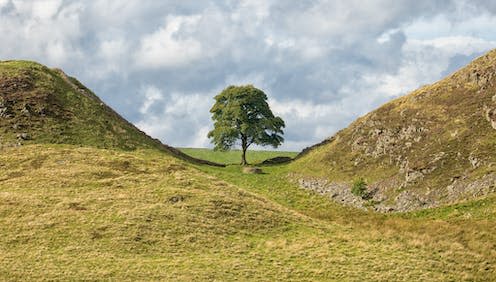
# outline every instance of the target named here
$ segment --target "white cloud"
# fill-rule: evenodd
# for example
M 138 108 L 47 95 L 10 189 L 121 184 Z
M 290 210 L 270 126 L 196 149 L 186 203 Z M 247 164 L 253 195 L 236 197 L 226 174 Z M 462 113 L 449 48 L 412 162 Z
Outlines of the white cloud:
M 378 43 L 383 44 L 391 41 L 392 40 L 392 36 L 397 33 L 402 31 L 398 28 L 395 28 L 388 30 L 384 32 L 376 39 Z
M 432 39 L 421 40 L 413 39 L 409 41 L 406 47 L 407 52 L 414 49 L 418 50 L 427 48 L 432 47 L 445 54 L 446 57 L 453 56 L 454 54 L 458 54 L 469 55 L 475 53 L 482 52 L 490 49 L 496 47 L 496 41 L 487 40 L 482 38 L 478 38 L 470 36 L 447 36 L 445 37 L 439 37 Z
M 209 131 L 211 130 L 211 126 L 203 126 L 199 128 L 192 141 L 189 145 L 188 147 L 198 148 L 207 147 L 212 147 L 210 141 L 207 136 Z
M 209 142 L 207 135 L 211 125 L 209 111 L 211 105 L 205 101 L 205 94 L 195 94 L 187 95 L 180 93 L 175 93 L 163 94 L 156 86 L 146 86 L 142 91 L 145 98 L 140 108 L 142 118 L 135 124 L 142 130 L 150 135 L 158 137 L 170 144 L 177 146 L 196 147 L 203 147 L 208 146 Z
M 209 144 L 205 136 L 211 125 L 209 111 L 214 95 L 230 84 L 253 84 L 266 92 L 275 113 L 286 120 L 286 142 L 281 149 L 300 149 L 317 142 L 349 124 L 353 119 L 375 108 L 384 102 L 425 84 L 433 82 L 466 63 L 475 56 L 496 47 L 496 35 L 493 31 L 496 21 L 496 6 L 489 1 L 432 1 L 428 0 L 406 1 L 382 0 L 368 1 L 348 0 L 326 1 L 226 0 L 140 1 L 70 0 L 11 1 L 0 0 L 0 59 L 29 59 L 53 66 L 59 66 L 85 83 L 113 107 L 150 134 L 174 145 L 189 146 L 205 146 Z
M 61 1 L 12 1 L 13 5 L 13 11 L 3 15 L 0 19 L 0 32 L 2 35 L 2 41 L 0 51 L 0 57 L 7 58 L 21 58 L 37 60 L 48 64 L 62 66 L 70 61 L 75 62 L 82 57 L 82 52 L 78 44 L 78 40 L 81 36 L 80 29 L 79 16 L 82 6 L 77 3 L 70 4 L 63 7 Z
M 99 51 L 102 58 L 107 61 L 119 61 L 121 58 L 127 54 L 128 50 L 127 42 L 124 39 L 121 38 L 117 39 L 113 39 L 103 40 L 100 44 L 100 49 Z
M 51 18 L 55 16 L 59 10 L 62 4 L 62 0 L 42 0 L 34 1 L 16 0 L 12 0 L 13 5 L 18 12 L 22 14 L 30 14 L 33 18 L 38 19 L 45 20 Z
M 0 0 L 0 9 L 1 9 L 7 5 L 7 3 L 8 5 L 10 1 L 8 0 Z
M 350 105 L 345 105 L 353 101 L 347 100 L 331 104 L 320 104 L 309 101 L 296 100 L 286 101 L 278 101 L 274 99 L 270 99 L 269 104 L 274 114 L 281 117 L 286 123 L 286 127 L 285 132 L 292 137 L 279 148 L 282 150 L 298 150 L 304 147 L 311 145 L 308 141 L 302 141 L 307 139 L 320 140 L 327 138 L 334 132 L 341 128 L 343 123 L 347 122 L 352 118 L 360 113 L 356 112 L 358 108 L 353 109 Z M 353 103 L 356 105 L 356 101 Z
M 202 57 L 202 47 L 200 42 L 193 38 L 181 34 L 182 29 L 194 28 L 197 25 L 200 18 L 197 16 L 169 16 L 165 25 L 153 33 L 147 35 L 142 38 L 140 46 L 135 56 L 136 64 L 143 68 L 162 68 L 184 66 Z
M 413 90 L 424 84 L 428 84 L 440 79 L 449 66 L 451 58 L 457 55 L 462 55 L 469 56 L 473 54 L 477 54 L 496 47 L 496 41 L 489 41 L 479 38 L 464 36 L 450 36 L 432 39 L 422 40 L 413 39 L 407 41 L 403 48 L 403 58 L 400 66 L 397 72 L 392 74 L 379 74 L 369 73 L 363 76 L 364 83 L 369 86 L 372 92 L 376 92 L 379 96 L 388 97 L 395 97 Z
M 33 15 L 42 19 L 46 19 L 51 18 L 56 15 L 62 3 L 62 0 L 46 0 L 42 1 L 35 1 L 33 4 Z
M 156 87 L 154 86 L 148 86 L 144 89 L 143 93 L 144 91 L 145 100 L 144 100 L 142 105 L 139 110 L 141 114 L 146 114 L 152 105 L 157 102 L 164 100 L 162 92 Z

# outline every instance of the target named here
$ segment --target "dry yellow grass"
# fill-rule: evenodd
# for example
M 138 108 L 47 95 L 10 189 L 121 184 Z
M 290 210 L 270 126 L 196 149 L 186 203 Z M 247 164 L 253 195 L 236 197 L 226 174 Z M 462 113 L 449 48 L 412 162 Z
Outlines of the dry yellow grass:
M 138 151 L 134 153 L 59 145 L 35 145 L 0 150 L 0 280 L 173 280 L 177 281 L 208 280 L 296 281 L 341 280 L 357 281 L 364 280 L 399 281 L 426 280 L 495 280 L 494 217 L 476 219 L 451 218 L 433 214 L 389 217 L 358 212 L 342 208 L 305 192 L 296 192 L 298 188 L 279 181 L 279 167 L 268 168 L 265 175 L 242 175 L 237 168 L 196 168 L 156 151 Z M 293 205 L 283 194 L 300 198 L 298 205 Z M 254 186 L 247 185 L 243 180 L 249 180 Z M 274 190 L 266 189 L 271 183 Z M 494 209 L 487 211 L 494 216 Z

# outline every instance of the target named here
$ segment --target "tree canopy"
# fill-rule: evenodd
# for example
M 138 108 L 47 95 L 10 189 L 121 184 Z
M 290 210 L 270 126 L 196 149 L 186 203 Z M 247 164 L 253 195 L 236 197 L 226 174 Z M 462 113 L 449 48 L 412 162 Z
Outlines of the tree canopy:
M 270 145 L 276 148 L 284 141 L 282 128 L 286 127 L 284 121 L 279 117 L 275 117 L 270 108 L 267 102 L 267 95 L 261 90 L 256 88 L 252 85 L 247 85 L 243 86 L 230 86 L 225 89 L 215 97 L 215 103 L 210 111 L 214 122 L 214 129 L 208 133 L 208 137 L 211 138 L 216 150 L 228 150 L 239 143 L 242 149 L 242 157 L 241 164 L 246 165 L 246 151 L 249 146 L 253 144 L 264 146 Z

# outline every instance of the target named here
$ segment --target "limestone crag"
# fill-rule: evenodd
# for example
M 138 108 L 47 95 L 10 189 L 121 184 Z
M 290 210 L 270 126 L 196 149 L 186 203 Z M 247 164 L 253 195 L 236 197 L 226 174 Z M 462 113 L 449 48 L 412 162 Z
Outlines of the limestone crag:
M 418 210 L 455 203 L 461 200 L 481 197 L 496 192 L 496 174 L 491 174 L 474 181 L 467 180 L 466 178 L 454 178 L 451 184 L 443 189 L 431 190 L 425 193 L 419 193 L 418 191 L 404 190 L 399 193 L 394 199 L 389 199 L 388 194 L 396 189 L 398 181 L 391 180 L 369 186 L 364 197 L 359 197 L 351 193 L 351 183 L 339 182 L 331 182 L 325 179 L 319 178 L 297 178 L 297 184 L 302 188 L 325 196 L 337 203 L 366 210 L 367 209 L 379 212 L 405 212 Z M 292 174 L 292 179 L 296 176 Z

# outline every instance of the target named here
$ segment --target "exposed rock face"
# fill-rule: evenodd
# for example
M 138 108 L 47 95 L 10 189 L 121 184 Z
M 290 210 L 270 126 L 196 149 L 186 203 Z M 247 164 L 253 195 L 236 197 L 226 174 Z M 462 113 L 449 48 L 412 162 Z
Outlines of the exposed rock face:
M 352 151 L 356 152 L 360 152 L 367 156 L 378 158 L 384 155 L 407 149 L 422 139 L 424 134 L 429 130 L 421 126 L 409 125 L 406 127 L 399 127 L 394 129 L 382 128 L 373 128 L 381 123 L 370 119 L 370 121 L 364 123 L 356 128 L 353 134 L 354 137 L 350 143 Z
M 492 99 L 495 104 L 494 107 L 488 107 L 486 106 L 484 110 L 485 116 L 487 121 L 490 122 L 493 129 L 496 129 L 496 94 Z
M 11 101 L 9 101 L 2 96 L 0 96 L 0 118 L 11 118 L 13 115 L 13 108 L 12 110 L 13 102 Z
M 422 179 L 424 177 L 424 173 L 420 172 L 422 171 L 411 170 L 413 171 L 408 171 L 405 176 L 405 180 L 407 183 L 411 183 L 416 181 L 417 180 Z
M 468 159 L 473 168 L 477 168 L 481 165 L 481 161 L 475 156 L 471 154 Z
M 351 185 L 344 183 L 330 183 L 323 179 L 304 179 L 302 178 L 297 180 L 300 187 L 318 193 L 318 194 L 327 196 L 334 201 L 342 204 L 359 208 L 364 209 L 366 208 L 364 206 L 367 202 L 360 197 L 355 196 L 351 192 Z
M 496 174 L 490 174 L 486 175 L 479 179 L 474 181 L 469 181 L 457 179 L 452 182 L 454 183 L 447 187 L 447 202 L 453 202 L 462 199 L 469 199 L 486 195 L 492 193 L 496 192 Z
M 33 89 L 34 84 L 33 80 L 30 76 L 29 72 L 25 71 L 18 76 L 4 78 L 0 80 L 0 94 L 6 94 L 20 92 L 28 91 L 32 89 Z
M 493 173 L 476 180 L 459 179 L 459 178 L 454 179 L 452 184 L 446 187 L 446 189 L 421 193 L 414 191 L 405 190 L 401 192 L 393 199 L 389 199 L 388 195 L 391 190 L 396 190 L 395 185 L 399 182 L 392 181 L 369 186 L 366 199 L 356 196 L 351 193 L 351 184 L 342 182 L 330 182 L 324 179 L 314 178 L 299 178 L 297 181 L 301 188 L 315 192 L 321 195 L 327 196 L 331 200 L 341 204 L 366 210 L 367 209 L 385 213 L 390 212 L 405 212 L 431 208 L 442 205 L 451 204 L 463 200 L 471 199 L 487 195 L 496 192 L 496 174 Z M 295 178 L 295 175 L 290 176 Z

